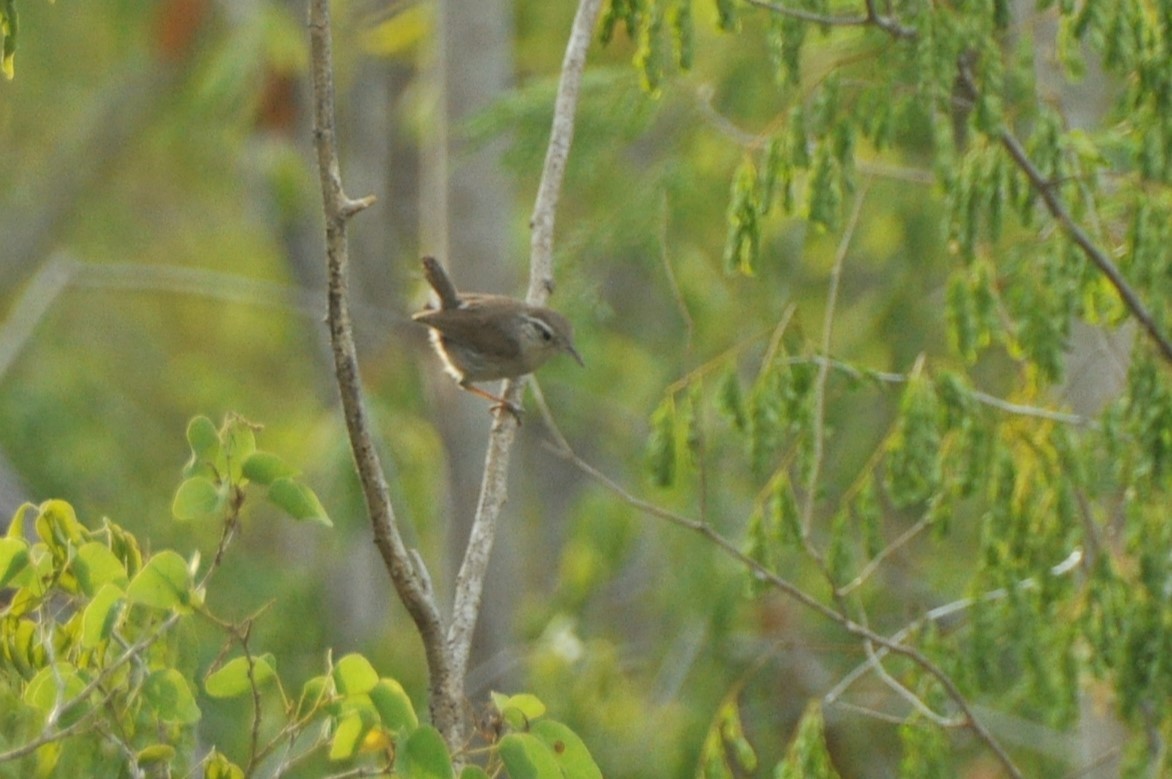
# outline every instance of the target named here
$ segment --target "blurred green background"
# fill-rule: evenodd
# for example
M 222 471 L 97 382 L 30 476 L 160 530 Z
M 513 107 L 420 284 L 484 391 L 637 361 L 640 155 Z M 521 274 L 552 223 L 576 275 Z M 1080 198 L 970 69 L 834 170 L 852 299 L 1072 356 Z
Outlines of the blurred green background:
M 356 483 L 332 380 L 324 324 L 322 222 L 311 144 L 304 3 L 275 0 L 22 3 L 15 80 L 0 86 L 0 429 L 5 512 L 27 499 L 65 498 L 91 524 L 108 515 L 157 549 L 212 552 L 219 529 L 176 523 L 169 507 L 187 451 L 182 432 L 190 416 L 238 413 L 264 426 L 260 444 L 298 467 L 329 509 L 336 528 L 293 525 L 262 505 L 251 506 L 211 599 L 228 616 L 269 608 L 254 634 L 254 649 L 275 652 L 284 674 L 298 681 L 318 672 L 324 652 L 363 651 L 425 706 L 422 649 L 381 568 Z M 739 538 L 765 496 L 728 421 L 706 404 L 693 409 L 709 437 L 692 450 L 688 476 L 669 488 L 655 486 L 645 463 L 650 418 L 672 383 L 698 369 L 707 393 L 729 372 L 750 383 L 783 319 L 787 348 L 820 339 L 828 278 L 842 234 L 776 215 L 763 225 L 761 259 L 752 276 L 725 273 L 726 207 L 738 163 L 776 129 L 794 87 L 761 73 L 772 43 L 751 13 L 737 35 L 717 30 L 716 4 L 698 3 L 693 71 L 669 71 L 651 95 L 631 62 L 641 48 L 619 28 L 609 46 L 593 45 L 556 232 L 558 287 L 552 304 L 571 318 L 587 369 L 558 358 L 538 378 L 562 430 L 579 454 L 633 492 Z M 522 294 L 527 270 L 529 222 L 572 5 L 540 1 L 395 4 L 350 0 L 334 5 L 340 139 L 347 191 L 380 199 L 351 223 L 356 325 L 365 389 L 404 533 L 422 551 L 446 600 L 473 504 L 489 421 L 484 404 L 450 386 L 409 315 L 427 300 L 417 257 L 440 255 L 462 289 Z M 746 599 L 743 572 L 704 542 L 636 511 L 548 452 L 543 422 L 532 412 L 521 427 L 468 692 L 532 690 L 585 739 L 608 777 L 693 776 L 703 737 L 723 699 L 741 694 L 742 714 L 766 765 L 780 756 L 805 705 L 863 659 L 861 648 L 777 595 Z M 909 120 L 902 157 L 866 171 L 868 190 L 839 293 L 832 353 L 873 370 L 909 373 L 920 356 L 959 367 L 945 327 L 945 207 L 931 182 L 921 125 Z M 835 373 L 826 400 L 828 447 L 820 490 L 840 496 L 889 434 L 901 387 L 859 383 Z M 914 568 L 897 555 L 868 603 L 873 618 L 901 620 L 962 591 L 973 533 L 961 527 Z M 827 712 L 830 747 L 844 776 L 890 776 L 899 758 L 890 725 L 840 709 Z M 221 702 L 207 701 L 201 732 L 230 752 L 242 744 Z M 1014 377 L 995 353 L 970 374 L 987 391 L 1004 392 Z M 811 72 L 840 56 L 846 79 L 867 77 L 868 67 L 829 47 L 809 53 Z M 192 662 L 205 667 L 220 647 L 199 646 Z M 888 506 L 897 530 L 914 518 Z

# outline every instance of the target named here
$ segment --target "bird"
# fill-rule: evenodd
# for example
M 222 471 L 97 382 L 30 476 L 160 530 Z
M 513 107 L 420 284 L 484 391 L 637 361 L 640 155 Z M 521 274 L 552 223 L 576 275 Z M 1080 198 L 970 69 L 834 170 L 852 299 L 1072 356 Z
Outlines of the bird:
M 567 353 L 584 367 L 585 363 L 573 344 L 573 327 L 565 317 L 556 311 L 504 295 L 481 293 L 458 293 L 446 272 L 434 257 L 423 257 L 422 262 L 425 277 L 439 297 L 439 308 L 428 308 L 413 314 L 412 319 L 429 328 L 431 343 L 444 364 L 446 372 L 465 390 L 494 402 L 493 410 L 504 407 L 520 422 L 520 409 L 506 399 L 475 386 L 477 382 L 516 378 L 533 372 L 556 354 Z

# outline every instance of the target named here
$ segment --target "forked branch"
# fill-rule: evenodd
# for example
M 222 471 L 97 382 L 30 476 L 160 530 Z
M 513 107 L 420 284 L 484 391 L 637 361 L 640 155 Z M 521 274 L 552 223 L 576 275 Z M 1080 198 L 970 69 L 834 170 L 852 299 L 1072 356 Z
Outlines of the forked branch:
M 326 232 L 328 313 L 327 318 L 339 391 L 351 446 L 373 530 L 374 540 L 399 597 L 413 619 L 423 642 L 428 663 L 432 722 L 451 745 L 461 739 L 461 697 L 453 693 L 452 669 L 445 646 L 443 624 L 425 574 L 418 569 L 400 534 L 384 474 L 370 431 L 362 395 L 348 299 L 348 245 L 346 228 L 349 219 L 373 202 L 373 196 L 354 200 L 344 194 L 336 146 L 331 38 L 328 0 L 310 0 L 309 15 L 314 113 L 314 139 L 323 200 Z

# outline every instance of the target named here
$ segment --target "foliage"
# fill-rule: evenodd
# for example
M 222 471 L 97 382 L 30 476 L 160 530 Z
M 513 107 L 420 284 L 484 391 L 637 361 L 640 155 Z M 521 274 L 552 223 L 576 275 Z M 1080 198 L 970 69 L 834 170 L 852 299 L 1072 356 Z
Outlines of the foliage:
M 818 253 L 817 234 L 841 235 L 826 299 L 823 340 L 796 331 L 802 316 L 783 317 L 768 351 L 753 362 L 732 349 L 671 385 L 650 417 L 650 463 L 655 484 L 684 491 L 689 472 L 700 485 L 750 483 L 755 497 L 743 529 L 748 591 L 756 595 L 826 592 L 817 609 L 859 638 L 855 623 L 889 622 L 880 576 L 897 556 L 921 580 L 970 593 L 939 614 L 969 613 L 961 629 L 939 633 L 931 615 L 889 634 L 922 649 L 876 672 L 894 696 L 915 702 L 902 729 L 904 776 L 954 775 L 964 758 L 937 729 L 972 696 L 1062 730 L 1077 721 L 1080 692 L 1092 677 L 1115 685 L 1119 716 L 1140 733 L 1172 734 L 1172 718 L 1161 704 L 1172 688 L 1158 661 L 1168 615 L 1165 532 L 1150 524 L 1167 500 L 1168 298 L 1165 243 L 1172 168 L 1172 132 L 1165 109 L 1172 83 L 1165 56 L 1169 30 L 1136 4 L 1058 3 L 1056 46 L 1068 79 L 1080 78 L 1089 54 L 1126 85 L 1103 128 L 1074 127 L 1052 104 L 1038 99 L 1029 38 L 1035 31 L 1013 19 L 1008 3 L 956 8 L 918 3 L 800 2 L 718 4 L 717 26 L 736 32 L 757 62 L 772 62 L 774 80 L 724 86 L 769 98 L 753 104 L 763 115 L 732 102 L 721 122 L 755 121 L 766 129 L 743 133 L 741 161 L 731 171 L 722 266 L 727 274 L 753 276 L 780 256 L 780 218 L 800 218 L 808 227 L 807 252 Z M 952 349 L 918 359 L 907 373 L 882 373 L 829 352 L 837 327 L 838 272 L 866 274 L 868 218 L 883 169 L 912 159 L 931 167 L 943 215 L 949 275 L 943 309 Z M 1112 326 L 1130 316 L 1145 323 L 1122 397 L 1097 418 L 1044 408 L 1049 390 L 1063 380 L 1073 321 Z M 676 14 L 674 27 L 661 22 L 677 3 L 660 0 L 615 0 L 603 18 L 602 41 L 614 38 L 619 21 L 638 44 L 632 61 L 652 99 L 668 94 L 668 63 L 684 84 L 689 68 L 704 69 L 689 14 Z M 752 769 L 755 759 L 735 708 L 725 703 L 705 743 L 702 771 L 718 777 Z M 867 405 L 892 386 L 903 386 L 885 432 L 864 442 L 839 440 L 845 404 Z M 726 438 L 743 441 L 739 463 L 684 451 L 679 442 L 696 439 L 723 451 Z M 1003 402 L 976 388 L 993 365 L 1022 403 Z M 958 571 L 935 571 L 931 549 L 971 548 Z M 1116 506 L 1125 506 L 1125 545 L 1110 544 Z M 834 769 L 788 762 L 778 775 L 821 775 Z M 1046 756 L 1018 750 L 1032 770 L 1054 770 Z M 977 733 L 1009 770 L 1017 771 L 992 736 Z M 836 451 L 845 452 L 851 467 L 831 469 Z M 716 417 L 729 424 L 685 429 Z M 1133 592 L 1127 606 L 1112 593 Z M 690 52 L 669 61 L 666 50 Z M 713 388 L 708 373 L 724 375 Z
M 549 456 L 540 419 L 525 419 L 507 508 L 505 612 L 490 622 L 509 644 L 512 672 L 591 747 L 605 776 L 680 776 L 811 764 L 849 776 L 987 774 L 996 758 L 959 707 L 966 702 L 1025 775 L 1068 776 L 1087 770 L 1082 733 L 1120 731 L 1120 775 L 1167 773 L 1169 613 L 1167 503 L 1172 406 L 1167 363 L 1152 334 L 1168 332 L 1169 149 L 1167 14 L 1157 2 L 924 3 L 919 0 L 617 0 L 606 4 L 590 60 L 558 223 L 557 305 L 573 318 L 589 371 L 542 370 L 542 390 L 566 438 L 604 480 Z M 192 728 L 220 748 L 204 769 L 250 761 L 251 667 L 261 695 L 263 742 L 278 731 L 303 679 L 326 678 L 338 697 L 329 647 L 355 649 L 422 701 L 421 658 L 382 586 L 314 336 L 315 307 L 252 283 L 313 278 L 290 260 L 305 253 L 295 226 L 317 226 L 301 128 L 268 128 L 273 88 L 304 76 L 304 25 L 297 7 L 261 1 L 257 13 L 215 14 L 209 27 L 181 24 L 196 48 L 127 142 L 74 158 L 104 101 L 112 103 L 153 45 L 154 24 L 138 3 L 57 8 L 22 2 L 21 76 L 6 87 L 0 154 L 5 215 L 30 198 L 58 220 L 50 241 L 83 259 L 88 272 L 51 299 L 0 386 L 1 443 L 34 494 L 66 496 L 81 516 L 118 515 L 158 560 L 136 596 L 170 606 L 128 604 L 114 581 L 68 600 L 102 615 L 112 602 L 145 624 L 181 613 L 155 653 L 175 652 L 201 717 L 197 725 L 113 731 L 146 761 L 189 761 Z M 404 524 L 427 561 L 443 558 L 446 462 L 420 366 L 426 346 L 393 318 L 413 306 L 416 222 L 413 197 L 438 101 L 413 52 L 435 22 L 414 12 L 363 16 L 337 5 L 341 128 L 378 139 L 350 147 L 342 168 L 357 195 L 373 185 L 391 206 L 395 238 L 355 254 L 376 264 L 357 290 L 363 376 Z M 517 3 L 517 87 L 460 129 L 476 149 L 502 142 L 521 194 L 507 225 L 521 258 L 531 183 L 542 162 L 570 4 Z M 323 499 L 270 486 L 290 473 L 263 455 L 233 477 L 231 442 L 172 490 L 174 426 L 194 408 L 238 408 L 269 419 L 268 444 L 308 470 Z M 188 559 L 166 553 L 207 544 L 236 499 L 231 479 L 248 478 L 246 519 L 202 604 L 187 583 Z M 331 767 L 328 740 L 300 768 L 309 774 L 386 766 L 386 752 L 361 753 L 371 712 L 360 705 L 345 726 L 356 756 Z M 1110 361 L 1072 362 L 1070 344 L 1088 324 L 1128 344 Z M 117 759 L 112 740 L 78 734 L 60 760 Z M 1136 312 L 1086 246 L 1112 261 L 1156 326 L 1130 329 Z M 1122 386 L 1101 404 L 1080 405 L 1072 391 L 1118 369 Z M 105 539 L 85 536 L 73 557 L 102 577 Z M 57 160 L 101 160 L 98 183 L 80 184 Z M 337 527 L 265 520 L 290 507 L 319 520 L 323 502 Z M 33 543 L 4 541 L 1 571 L 20 569 Z M 540 736 L 520 728 L 497 755 L 523 755 Z M 1043 737 L 1023 745 L 994 726 L 1024 721 Z M 21 685 L 0 708 L 31 718 Z M 394 278 L 395 293 L 377 297 L 368 279 Z M 220 287 L 194 271 L 234 274 Z M 187 520 L 159 523 L 170 505 Z M 21 640 L 53 648 L 26 627 Z M 356 219 L 356 242 L 375 228 Z M 179 683 L 159 674 L 159 694 Z M 427 734 L 411 750 L 431 755 Z M 249 649 L 234 634 L 251 625 Z
M 352 653 L 335 660 L 328 656 L 322 673 L 306 679 L 295 692 L 273 653 L 252 650 L 251 631 L 261 613 L 233 622 L 218 616 L 206 603 L 208 590 L 255 485 L 268 486 L 268 496 L 296 519 L 326 520 L 316 496 L 273 454 L 255 449 L 257 426 L 232 415 L 218 430 L 206 417 L 195 417 L 187 428 L 192 457 L 176 495 L 175 519 L 219 524 L 223 533 L 214 560 L 201 570 L 199 554 L 187 560 L 170 549 L 146 554 L 134 536 L 107 518 L 96 528 L 86 528 L 69 504 L 57 499 L 20 507 L 0 545 L 0 584 L 10 595 L 0 615 L 0 689 L 6 713 L 0 736 L 0 776 L 187 774 L 200 769 L 206 776 L 239 777 L 325 760 L 334 770 L 357 765 L 406 777 L 454 776 L 454 759 L 436 730 L 419 718 L 403 686 L 393 678 L 381 677 L 364 655 Z M 582 742 L 568 727 L 544 717 L 545 707 L 534 695 L 493 695 L 493 728 L 486 730 L 488 768 L 503 764 L 513 776 L 538 776 L 526 766 L 549 766 L 561 777 L 601 776 Z M 213 744 L 203 757 L 196 754 L 198 726 L 210 701 L 250 699 L 253 711 L 236 725 L 252 732 L 247 753 L 233 758 Z M 224 643 L 220 654 L 207 670 L 194 673 L 191 637 L 199 633 L 220 634 Z M 286 505 L 271 493 L 284 480 L 303 498 Z

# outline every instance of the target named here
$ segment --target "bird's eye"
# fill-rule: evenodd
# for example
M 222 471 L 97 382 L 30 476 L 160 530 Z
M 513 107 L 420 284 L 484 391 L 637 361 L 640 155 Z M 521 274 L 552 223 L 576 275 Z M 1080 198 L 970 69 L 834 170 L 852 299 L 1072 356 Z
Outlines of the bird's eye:
M 552 341 L 553 337 L 552 333 L 546 329 L 542 329 L 542 336 L 543 340 L 547 342 Z

